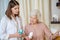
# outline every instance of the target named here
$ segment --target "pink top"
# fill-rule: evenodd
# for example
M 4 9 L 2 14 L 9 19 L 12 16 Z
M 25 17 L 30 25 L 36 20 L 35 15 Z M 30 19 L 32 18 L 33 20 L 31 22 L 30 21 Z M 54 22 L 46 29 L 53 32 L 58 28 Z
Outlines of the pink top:
M 49 38 L 51 34 L 51 33 L 47 27 L 42 23 L 38 23 L 40 24 L 32 25 L 31 24 L 26 26 L 25 31 L 26 35 L 27 35 L 31 32 L 33 32 L 33 36 L 32 40 L 44 40 L 45 35 L 44 37 L 45 33 Z

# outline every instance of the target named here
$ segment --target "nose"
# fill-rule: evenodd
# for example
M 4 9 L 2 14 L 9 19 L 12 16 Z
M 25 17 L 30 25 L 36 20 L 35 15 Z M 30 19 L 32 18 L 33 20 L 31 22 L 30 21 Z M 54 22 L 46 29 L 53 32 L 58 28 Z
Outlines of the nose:
M 19 9 L 15 10 L 18 12 L 19 12 Z

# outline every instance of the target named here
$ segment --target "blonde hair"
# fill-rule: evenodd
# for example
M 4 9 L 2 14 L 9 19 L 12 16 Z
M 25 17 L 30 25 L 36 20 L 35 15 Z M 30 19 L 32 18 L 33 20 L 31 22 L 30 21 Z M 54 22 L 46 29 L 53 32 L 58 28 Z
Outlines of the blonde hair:
M 41 23 L 41 14 L 39 10 L 38 9 L 34 9 L 36 10 L 31 11 L 31 13 L 30 17 L 35 16 L 37 17 L 39 23 L 40 21 Z

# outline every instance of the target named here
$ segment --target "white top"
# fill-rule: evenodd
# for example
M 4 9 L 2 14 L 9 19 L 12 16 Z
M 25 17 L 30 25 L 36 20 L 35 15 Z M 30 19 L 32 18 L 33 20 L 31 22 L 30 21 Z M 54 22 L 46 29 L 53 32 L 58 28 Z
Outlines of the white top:
M 22 27 L 21 23 L 21 19 L 18 17 L 16 17 L 17 23 L 13 18 L 13 16 L 11 21 L 6 15 L 1 19 L 0 26 L 0 38 L 1 40 L 5 39 L 8 40 L 9 35 L 9 34 L 13 34 L 16 33 L 20 28 L 21 30 L 21 25 Z M 18 38 L 10 38 L 9 40 L 18 40 L 20 38 L 16 39 Z

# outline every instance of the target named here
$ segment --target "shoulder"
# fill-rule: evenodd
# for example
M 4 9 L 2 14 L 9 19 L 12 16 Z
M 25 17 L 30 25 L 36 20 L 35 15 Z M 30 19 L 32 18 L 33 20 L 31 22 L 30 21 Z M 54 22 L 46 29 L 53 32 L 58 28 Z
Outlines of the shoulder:
M 5 22 L 9 20 L 9 18 L 5 15 L 6 16 L 2 17 L 1 22 Z
M 41 26 L 43 27 L 41 28 L 46 28 L 48 26 L 44 23 L 42 22 L 38 24 Z
M 46 24 L 42 22 L 40 23 L 38 24 L 44 26 L 46 25 Z
M 7 21 L 5 20 L 7 19 L 5 15 L 4 17 L 2 17 L 1 21 Z
M 4 18 L 3 16 L 0 22 L 0 26 L 2 27 L 6 27 L 7 21 L 8 23 L 8 19 L 5 15 Z

